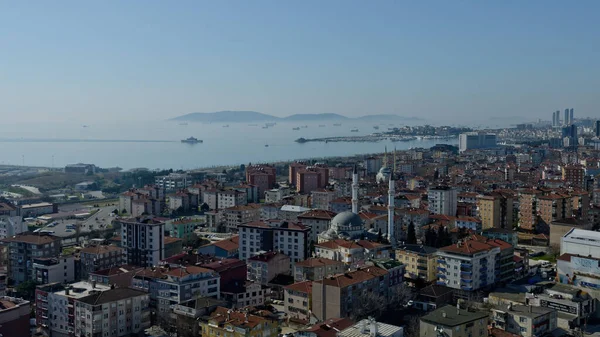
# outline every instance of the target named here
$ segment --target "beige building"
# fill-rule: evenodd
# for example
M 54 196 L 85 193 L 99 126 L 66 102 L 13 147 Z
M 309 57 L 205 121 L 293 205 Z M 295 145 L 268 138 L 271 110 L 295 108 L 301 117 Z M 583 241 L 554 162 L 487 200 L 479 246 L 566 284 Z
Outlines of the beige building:
M 262 254 L 256 255 L 249 258 L 247 263 L 248 265 L 247 279 L 253 281 L 257 282 L 263 285 L 267 285 L 272 279 L 281 274 L 288 275 L 290 274 L 290 258 L 283 253 L 275 252 L 268 252 Z
M 412 280 L 422 279 L 426 282 L 431 282 L 437 280 L 437 265 L 436 258 L 437 249 L 432 247 L 414 244 L 410 244 L 399 247 L 396 251 L 396 260 L 402 263 L 406 266 L 405 271 L 405 278 Z
M 247 205 L 243 205 L 231 207 L 223 209 L 221 218 L 224 219 L 227 231 L 237 231 L 239 225 L 245 224 L 256 221 L 260 221 L 261 209 L 260 205 L 256 204 L 249 204 Z
M 492 228 L 512 228 L 513 222 L 513 198 L 511 194 L 494 192 L 487 195 L 481 195 L 477 197 L 477 203 L 479 215 L 481 219 L 483 229 Z
M 311 281 L 321 280 L 324 278 L 344 272 L 346 268 L 344 262 L 323 258 L 310 258 L 296 263 L 293 272 L 294 280 L 297 282 L 310 280 Z
M 284 310 L 290 318 L 308 322 L 310 321 L 311 311 L 312 281 L 302 281 L 289 285 L 284 288 Z
M 310 228 L 310 240 L 314 242 L 318 242 L 318 235 L 328 230 L 331 224 L 332 219 L 335 217 L 336 213 L 328 210 L 322 209 L 314 209 L 297 216 L 297 220 L 306 226 Z
M 497 327 L 510 333 L 517 334 L 524 337 L 528 337 L 543 336 L 547 334 L 551 334 L 557 327 L 557 314 L 556 310 L 544 307 L 535 306 L 515 305 L 510 304 L 507 306 L 492 309 L 491 321 Z
M 455 337 L 488 337 L 488 332 L 487 326 L 488 324 L 488 313 L 480 311 L 472 312 L 455 307 L 451 305 L 446 305 L 427 314 L 420 319 L 420 337 L 436 337 L 440 336 Z
M 330 206 L 330 202 L 337 198 L 335 191 L 324 189 L 318 189 L 311 192 L 311 207 L 315 209 L 328 210 Z

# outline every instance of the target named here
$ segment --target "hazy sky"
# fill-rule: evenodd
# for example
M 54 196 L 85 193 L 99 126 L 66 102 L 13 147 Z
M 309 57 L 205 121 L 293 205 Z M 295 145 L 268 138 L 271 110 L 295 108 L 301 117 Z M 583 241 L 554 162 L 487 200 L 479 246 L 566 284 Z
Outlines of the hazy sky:
M 600 42 L 600 1 L 351 1 L 347 0 L 251 1 L 0 1 L 0 115 L 3 120 L 51 119 L 97 121 L 103 118 L 122 119 L 163 119 L 191 112 L 208 112 L 222 110 L 253 110 L 280 116 L 301 113 L 333 112 L 351 116 L 376 113 L 391 113 L 429 118 L 469 118 L 487 116 L 521 116 L 550 117 L 551 111 L 573 106 L 577 115 L 598 116 L 600 105 Z

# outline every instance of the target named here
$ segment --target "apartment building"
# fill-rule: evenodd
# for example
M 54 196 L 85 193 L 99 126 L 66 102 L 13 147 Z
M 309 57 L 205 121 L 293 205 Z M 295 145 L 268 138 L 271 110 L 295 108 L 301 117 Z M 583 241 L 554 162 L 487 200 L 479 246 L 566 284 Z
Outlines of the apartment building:
M 513 195 L 508 193 L 493 192 L 485 195 L 479 195 L 477 198 L 477 210 L 482 223 L 483 229 L 494 228 L 512 228 L 513 224 Z
M 247 198 L 246 193 L 236 190 L 223 190 L 217 192 L 217 201 L 220 208 L 226 208 L 238 206 L 247 204 Z
M 312 293 L 312 281 L 302 281 L 284 287 L 284 311 L 291 319 L 306 322 L 310 322 Z
M 351 264 L 356 263 L 365 259 L 376 259 L 389 258 L 391 255 L 391 245 L 368 241 L 369 240 L 358 240 L 354 241 L 341 239 L 336 239 L 334 240 L 326 241 L 315 244 L 315 257 L 324 258 L 342 262 L 346 264 Z
M 498 263 L 497 257 L 501 252 L 501 247 L 483 242 L 476 239 L 470 239 L 448 246 L 440 248 L 437 253 L 438 257 L 438 284 L 446 286 L 460 291 L 455 292 L 456 297 L 468 297 L 470 292 L 491 286 L 496 282 L 496 263 Z
M 151 301 L 157 309 L 157 314 L 162 315 L 167 315 L 170 311 L 170 306 L 187 301 L 196 296 L 220 298 L 220 277 L 218 273 L 210 269 L 190 265 L 186 266 L 169 266 L 146 269 L 136 274 L 132 280 L 132 287 L 136 289 L 143 290 L 149 292 Z
M 311 230 L 302 224 L 278 220 L 270 220 L 268 221 L 257 221 L 239 226 L 240 243 L 239 245 L 240 259 L 245 260 L 261 252 L 279 251 L 290 258 L 291 269 L 296 262 L 304 260 L 308 257 L 309 239 L 309 231 Z
M 234 310 L 222 307 L 217 307 L 215 311 L 211 313 L 207 320 L 200 320 L 202 336 L 207 337 L 219 337 L 223 336 L 236 337 L 275 337 L 279 332 L 279 324 L 277 320 L 261 316 L 240 310 Z
M 330 202 L 337 198 L 335 191 L 324 189 L 316 189 L 311 192 L 311 207 L 315 209 L 328 210 L 330 206 Z
M 188 187 L 192 186 L 193 180 L 188 174 L 182 173 L 170 173 L 169 175 L 163 176 L 155 176 L 155 185 L 165 190 L 169 191 L 188 188 Z
M 530 232 L 533 232 L 535 229 L 538 221 L 537 204 L 537 197 L 543 195 L 541 191 L 530 189 L 526 190 L 519 191 L 519 222 L 520 228 Z
M 198 237 L 194 231 L 197 226 L 204 225 L 205 223 L 201 218 L 191 217 L 189 218 L 181 218 L 169 220 L 165 222 L 165 230 L 169 232 L 170 237 L 178 238 L 182 239 L 185 244 L 195 241 Z
M 222 210 L 222 217 L 224 221 L 227 232 L 234 232 L 238 231 L 238 227 L 241 225 L 260 220 L 261 212 L 261 206 L 258 204 L 250 204 L 246 205 L 243 205 L 226 208 Z
M 39 258 L 34 258 L 33 261 L 34 280 L 39 284 L 45 284 L 58 282 L 67 283 L 73 282 L 75 279 L 79 279 L 79 273 L 76 269 L 76 260 L 74 255 L 62 255 L 57 257 Z
M 111 245 L 98 245 L 86 247 L 80 250 L 80 262 L 81 270 L 80 274 L 82 279 L 87 279 L 90 273 L 94 272 L 94 271 L 107 269 L 118 266 L 123 264 L 123 256 L 125 252 L 124 248 Z
M 165 258 L 164 235 L 164 222 L 151 218 L 137 217 L 139 218 L 119 219 L 121 227 L 121 245 L 125 251 L 123 257 L 122 263 L 141 266 L 145 267 L 158 265 L 161 259 Z
M 515 247 L 517 246 L 518 242 L 518 232 L 510 228 L 489 228 L 482 231 L 482 235 L 490 239 L 494 240 L 498 239 L 508 243 Z
M 114 285 L 120 288 L 126 288 L 131 286 L 133 276 L 145 268 L 127 265 L 120 265 L 120 266 L 107 269 L 99 270 L 89 273 L 88 280 L 91 282 L 95 281 L 98 284 L 102 284 L 108 286 Z
M 562 180 L 566 182 L 569 186 L 580 189 L 586 189 L 586 169 L 581 165 L 566 165 L 562 167 Z
M 141 216 L 143 213 L 153 215 L 159 215 L 163 208 L 165 197 L 165 191 L 162 187 L 154 185 L 147 185 L 142 188 L 133 188 L 119 195 L 119 212 L 124 212 L 132 216 Z
M 286 187 L 280 187 L 278 188 L 272 189 L 265 191 L 264 200 L 265 198 L 265 203 L 276 203 L 280 202 L 285 198 L 289 196 L 290 196 L 290 188 Z
M 48 327 L 52 337 L 62 337 L 73 336 L 75 332 L 75 322 L 79 317 L 78 315 L 76 319 L 74 307 L 75 300 L 110 290 L 109 286 L 97 284 L 94 282 L 78 282 L 66 285 L 56 283 L 38 286 L 36 289 L 36 323 L 40 326 L 44 325 Z
M 256 186 L 259 197 L 264 196 L 265 191 L 271 189 L 275 186 L 276 178 L 276 168 L 272 166 L 268 165 L 247 165 L 246 168 L 246 181 L 248 184 Z
M 258 190 L 257 186 L 245 184 L 243 184 L 233 187 L 236 190 L 245 193 L 247 199 L 246 203 L 259 203 L 260 199 L 258 194 Z
M 437 309 L 420 318 L 420 336 L 433 337 L 439 336 L 456 337 L 488 337 L 488 313 L 481 311 L 470 311 L 458 308 L 451 305 L 447 305 Z
M 232 282 L 225 286 L 222 286 L 221 291 L 221 299 L 227 302 L 228 306 L 233 309 L 242 308 L 249 306 L 261 306 L 265 304 L 270 292 L 269 288 L 256 282 L 248 281 L 242 281 L 243 279 L 237 280 L 239 281 Z
M 297 262 L 294 267 L 293 274 L 295 282 L 308 281 L 315 281 L 338 274 L 342 273 L 346 270 L 346 266 L 343 262 L 325 258 L 312 258 L 312 257 L 303 261 Z
M 174 193 L 169 194 L 168 202 L 168 209 L 171 211 L 182 211 L 186 212 L 190 210 L 197 210 L 198 204 L 198 200 L 196 195 L 186 190 L 180 190 Z
M 0 240 L 1 244 L 7 247 L 8 263 L 8 277 L 13 280 L 16 284 L 31 280 L 34 274 L 33 263 L 33 259 L 44 257 L 57 257 L 62 253 L 61 237 L 51 235 L 44 233 L 40 233 L 24 232 L 11 237 Z
M 557 311 L 553 309 L 535 306 L 516 305 L 511 304 L 491 310 L 491 321 L 494 326 L 510 333 L 525 337 L 531 337 L 542 336 L 550 334 L 557 328 Z
M 324 232 L 329 229 L 332 220 L 337 213 L 324 209 L 314 209 L 301 214 L 302 215 L 297 216 L 298 221 L 310 229 L 310 241 L 314 242 L 318 242 L 318 235 Z
M 361 294 L 372 292 L 373 294 L 385 297 L 388 296 L 390 290 L 388 273 L 383 269 L 371 266 L 320 280 L 312 282 L 312 312 L 318 320 L 323 320 L 340 317 L 348 317 L 352 314 L 353 304 Z
M 457 190 L 451 187 L 447 186 L 436 186 L 428 189 L 428 209 L 431 213 L 436 214 L 441 214 L 451 216 L 455 216 L 457 208 Z
M 0 336 L 30 336 L 30 320 L 31 306 L 30 302 L 20 298 L 5 296 L 0 296 Z
M 17 208 L 13 206 L 6 203 L 0 203 L 0 239 L 13 236 L 17 234 L 22 233 L 27 231 L 27 224 L 22 221 L 22 217 L 17 215 Z
M 405 265 L 405 272 L 404 276 L 409 282 L 413 283 L 420 279 L 428 283 L 437 280 L 437 248 L 414 244 L 407 244 L 405 245 L 401 245 L 395 252 L 396 261 L 397 260 Z
M 140 333 L 146 329 L 151 325 L 151 321 L 149 303 L 149 295 L 145 292 L 129 288 L 115 288 L 100 293 L 96 293 L 74 300 L 75 328 L 74 332 L 76 336 L 129 336 Z
M 284 254 L 274 251 L 251 256 L 247 261 L 248 269 L 247 280 L 258 282 L 259 284 L 266 285 L 278 275 L 290 275 L 290 258 Z

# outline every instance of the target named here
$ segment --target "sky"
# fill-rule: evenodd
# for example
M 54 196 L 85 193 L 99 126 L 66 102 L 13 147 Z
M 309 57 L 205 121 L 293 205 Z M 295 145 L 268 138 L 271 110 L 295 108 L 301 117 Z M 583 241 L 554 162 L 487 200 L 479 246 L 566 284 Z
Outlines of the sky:
M 161 120 L 192 112 L 210 112 L 224 110 L 252 110 L 279 116 L 301 113 L 337 113 L 349 116 L 385 113 L 439 120 L 482 119 L 521 116 L 550 119 L 552 111 L 574 108 L 576 116 L 598 116 L 600 107 L 600 24 L 596 21 L 600 6 L 599 1 L 445 1 L 264 0 L 242 1 L 0 1 L 0 118 L 6 121 L 101 121 Z

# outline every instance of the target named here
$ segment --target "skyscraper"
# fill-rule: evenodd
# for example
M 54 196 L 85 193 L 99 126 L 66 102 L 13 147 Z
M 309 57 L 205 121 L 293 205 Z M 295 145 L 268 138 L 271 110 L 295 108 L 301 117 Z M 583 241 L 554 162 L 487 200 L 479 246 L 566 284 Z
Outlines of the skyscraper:
M 597 120 L 595 123 L 595 133 L 596 137 L 600 137 L 600 120 Z
M 569 118 L 570 114 L 569 113 L 569 109 L 565 109 L 564 114 L 564 122 L 563 120 L 564 124 L 562 125 L 566 126 L 570 125 L 570 121 Z
M 574 122 L 574 110 L 572 107 L 570 110 L 570 115 L 569 120 L 570 124 L 573 124 Z
M 552 114 L 552 127 L 556 127 L 556 115 L 554 111 Z

